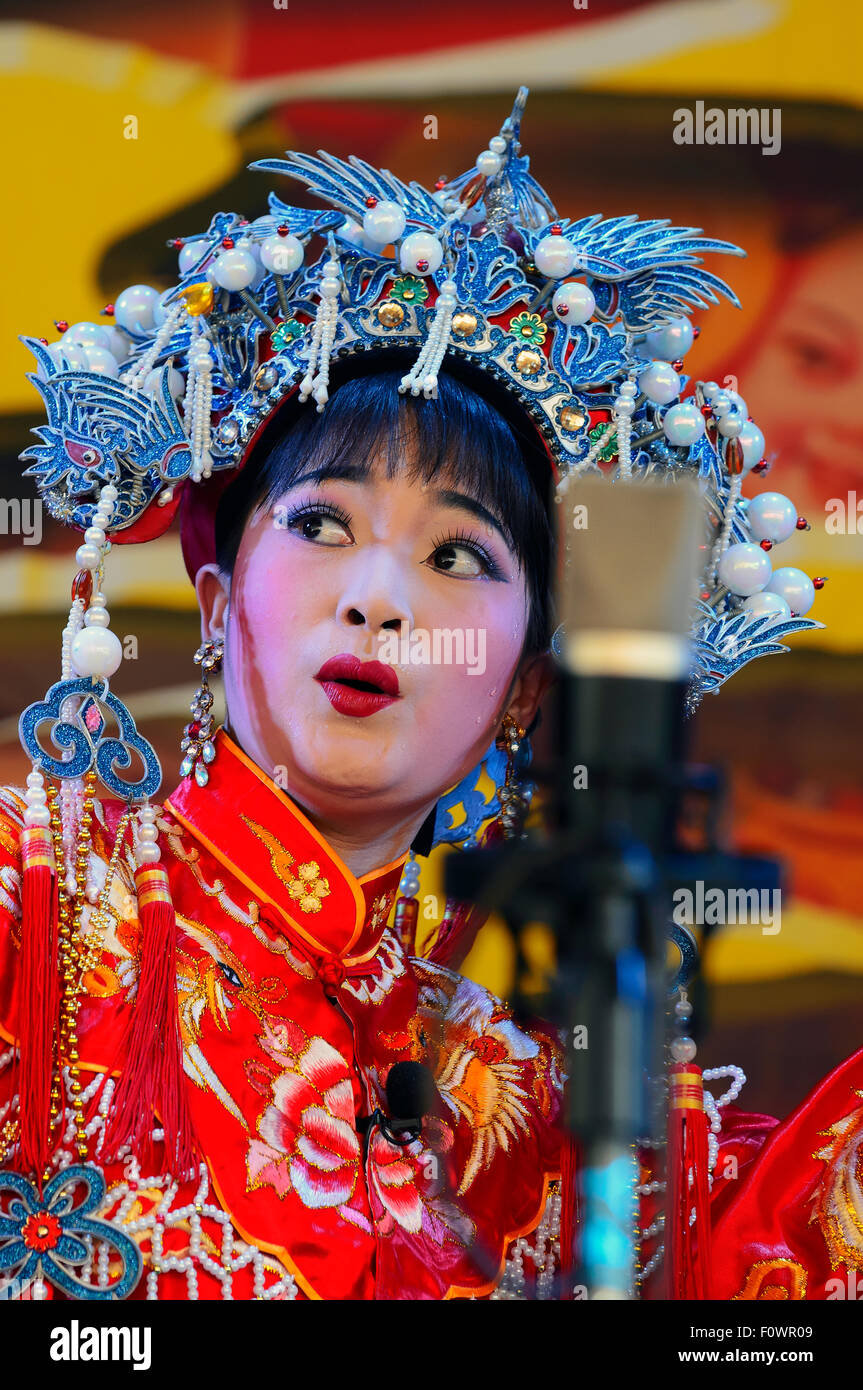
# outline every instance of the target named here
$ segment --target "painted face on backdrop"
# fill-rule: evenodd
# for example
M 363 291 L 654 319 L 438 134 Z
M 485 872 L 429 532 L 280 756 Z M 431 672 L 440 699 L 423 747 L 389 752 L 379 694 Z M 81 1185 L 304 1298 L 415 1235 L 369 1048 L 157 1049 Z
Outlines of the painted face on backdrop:
M 287 793 L 312 812 L 330 817 L 350 803 L 358 812 L 427 807 L 471 770 L 485 753 L 507 709 L 524 725 L 531 721 L 549 673 L 543 658 L 521 662 L 529 611 L 527 584 L 516 554 L 495 518 L 438 473 L 427 485 L 402 473 L 390 478 L 378 459 L 364 479 L 308 477 L 249 518 L 229 586 L 213 565 L 200 572 L 197 583 L 206 637 L 225 636 L 225 690 L 231 731 L 248 754 L 272 778 L 284 767 Z M 356 661 L 382 664 L 356 670 Z
M 863 383 L 863 282 L 859 273 L 863 254 L 863 231 L 856 229 L 817 248 L 805 258 L 771 329 L 746 370 L 744 392 L 767 439 L 768 454 L 777 453 L 782 467 L 760 483 L 753 479 L 752 491 L 777 489 L 792 496 L 802 511 L 814 519 L 823 514 L 825 499 L 861 489 L 863 482 L 863 433 L 859 405 Z

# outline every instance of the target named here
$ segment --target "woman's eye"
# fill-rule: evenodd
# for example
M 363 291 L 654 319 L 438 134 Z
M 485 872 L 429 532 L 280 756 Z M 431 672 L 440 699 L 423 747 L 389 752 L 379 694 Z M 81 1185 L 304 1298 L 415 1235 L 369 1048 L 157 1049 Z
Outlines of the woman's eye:
M 350 544 L 352 539 L 346 523 L 339 518 L 320 510 L 307 510 L 288 519 L 287 528 L 307 540 L 330 546 L 342 546 Z
M 798 369 L 810 374 L 816 374 L 822 378 L 839 375 L 844 367 L 844 354 L 841 346 L 809 336 L 793 333 L 786 341 L 787 349 L 795 365 Z
M 432 554 L 431 559 L 434 568 L 459 577 L 478 577 L 489 572 L 489 566 L 474 548 L 466 544 L 453 542 L 438 546 Z

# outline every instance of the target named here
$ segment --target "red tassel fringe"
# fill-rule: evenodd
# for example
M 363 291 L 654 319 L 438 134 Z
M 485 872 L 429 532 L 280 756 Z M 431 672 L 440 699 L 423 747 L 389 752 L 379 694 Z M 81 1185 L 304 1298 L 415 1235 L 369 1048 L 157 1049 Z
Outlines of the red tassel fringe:
M 673 1065 L 670 1070 L 670 1102 L 668 1123 L 667 1172 L 666 1255 L 669 1277 L 669 1297 L 674 1300 L 711 1300 L 710 1201 L 708 1174 L 708 1126 L 704 1106 L 701 1068 L 691 1063 Z M 694 1225 L 688 1219 L 695 1208 Z
M 51 1146 L 51 1125 L 50 1114 L 55 1030 L 58 1023 L 59 995 L 58 964 L 58 901 L 54 850 L 50 831 L 47 827 L 27 826 L 22 833 L 22 914 L 21 981 L 18 1021 L 20 1058 L 20 1152 L 24 1169 L 34 1172 L 39 1183 L 49 1159 Z
M 402 895 L 397 900 L 394 917 L 394 928 L 400 940 L 406 955 L 412 956 L 416 954 L 416 936 L 419 905 L 416 898 L 409 898 Z
M 104 1149 L 111 1154 L 126 1143 L 140 1156 L 152 1157 L 150 1137 L 154 1114 L 158 1113 L 164 1133 L 162 1168 L 179 1176 L 190 1171 L 196 1159 L 195 1144 L 186 1099 L 176 984 L 176 921 L 165 868 L 159 863 L 140 866 L 135 874 L 139 914 L 143 936 L 142 957 L 136 1004 L 127 1035 L 123 1070 L 115 1098 L 115 1107 L 106 1127 Z

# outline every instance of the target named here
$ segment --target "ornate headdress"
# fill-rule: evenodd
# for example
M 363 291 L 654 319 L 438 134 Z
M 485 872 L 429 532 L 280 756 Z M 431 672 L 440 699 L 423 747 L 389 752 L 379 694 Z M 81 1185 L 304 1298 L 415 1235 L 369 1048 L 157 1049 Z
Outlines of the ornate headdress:
M 237 213 L 217 213 L 203 233 L 177 239 L 179 282 L 163 293 L 141 284 L 125 290 L 115 302 L 116 327 L 75 323 L 53 344 L 26 337 L 39 366 L 31 378 L 47 406 L 48 420 L 23 456 L 51 515 L 85 532 L 62 678 L 22 719 L 22 740 L 33 760 L 60 777 L 76 776 L 92 765 L 109 788 L 123 797 L 151 797 L 159 784 L 158 763 L 106 682 L 120 664 L 120 648 L 91 580 L 102 572 L 107 542 L 145 541 L 167 530 L 183 498 L 183 545 L 190 571 L 212 555 L 214 500 L 284 400 L 294 395 L 323 411 L 333 359 L 395 348 L 416 352 L 400 390 L 431 397 L 447 354 L 492 376 L 537 424 L 560 490 L 585 472 L 601 470 L 625 477 L 693 474 L 704 488 L 706 525 L 703 585 L 693 616 L 692 706 L 755 656 L 783 650 L 779 638 L 815 624 L 804 617 L 814 598 L 813 582 L 797 568 L 773 568 L 767 551 L 806 524 L 789 499 L 771 492 L 747 501 L 740 492 L 747 471 L 764 471 L 764 439 L 738 392 L 686 377 L 683 360 L 696 334 L 687 315 L 734 293 L 701 264 L 704 252 L 743 255 L 739 248 L 661 220 L 562 218 L 531 173 L 518 136 L 528 90 L 521 88 L 509 117 L 469 171 L 430 190 L 354 158 L 293 153 L 251 167 L 297 180 L 328 206 L 321 212 L 290 205 L 271 192 L 268 213 L 251 222 Z M 37 724 L 74 707 L 75 715 L 55 729 L 55 740 L 76 754 L 69 760 L 47 759 L 36 740 Z M 146 773 L 129 785 L 114 770 L 131 762 L 123 747 L 140 751 Z M 102 739 L 101 703 L 117 717 L 120 741 Z

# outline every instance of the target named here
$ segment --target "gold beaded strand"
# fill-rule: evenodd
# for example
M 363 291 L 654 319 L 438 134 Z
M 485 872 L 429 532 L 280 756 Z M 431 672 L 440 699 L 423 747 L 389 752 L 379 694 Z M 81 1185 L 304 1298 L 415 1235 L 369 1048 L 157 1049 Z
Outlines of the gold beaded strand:
M 61 1118 L 63 1111 L 61 1077 L 64 1060 L 69 1068 L 76 1150 L 79 1158 L 86 1158 L 89 1152 L 81 1091 L 77 1023 L 85 975 L 98 963 L 112 884 L 116 874 L 126 835 L 134 814 L 131 805 L 123 814 L 118 825 L 104 883 L 87 932 L 83 933 L 82 920 L 92 839 L 92 823 L 95 800 L 96 772 L 91 770 L 85 774 L 82 816 L 76 844 L 75 893 L 71 898 L 66 889 L 61 815 L 57 787 L 49 779 L 46 788 L 59 886 L 59 961 L 63 990 L 61 1005 L 58 1066 L 52 1083 L 51 1114 L 52 1129 Z
M 56 788 L 48 782 L 48 795 L 59 886 L 59 943 L 61 976 L 63 988 L 60 1022 L 58 1072 L 62 1072 L 64 1060 L 69 1066 L 76 1153 L 81 1160 L 89 1154 L 80 1082 L 77 1022 L 80 1000 L 76 970 L 80 953 L 81 919 L 84 905 L 87 876 L 92 839 L 91 823 L 93 812 L 96 775 L 92 768 L 84 776 L 84 794 L 81 819 L 76 846 L 74 896 L 70 898 L 65 884 L 62 836 L 62 825 Z M 60 1081 L 58 1075 L 56 1096 L 58 1115 L 60 1111 Z
M 82 935 L 79 947 L 80 955 L 77 988 L 78 997 L 86 991 L 85 977 L 98 963 L 101 953 L 105 931 L 110 913 L 108 906 L 112 884 L 117 871 L 127 831 L 135 813 L 130 806 L 118 822 L 113 850 L 106 871 L 105 879 L 96 905 L 90 917 L 89 931 Z

